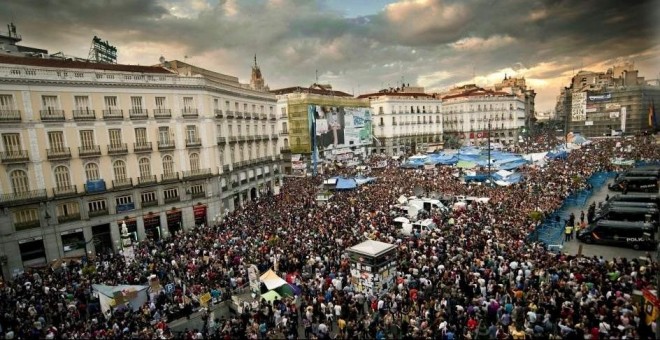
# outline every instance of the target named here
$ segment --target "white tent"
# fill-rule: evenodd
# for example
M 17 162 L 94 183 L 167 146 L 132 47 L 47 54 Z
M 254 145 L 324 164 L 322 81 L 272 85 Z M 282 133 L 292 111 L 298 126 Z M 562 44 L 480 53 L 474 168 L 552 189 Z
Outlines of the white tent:
M 263 274 L 259 278 L 261 282 L 265 284 L 265 285 L 268 290 L 272 290 L 287 284 L 287 282 L 283 279 L 278 276 L 273 270 L 269 270 Z
M 130 307 L 133 311 L 138 311 L 148 300 L 148 295 L 147 291 L 150 286 L 134 285 L 124 285 L 112 286 L 97 284 L 93 284 L 92 287 L 94 291 L 98 293 L 101 309 L 105 313 L 112 307 L 114 307 L 128 303 Z

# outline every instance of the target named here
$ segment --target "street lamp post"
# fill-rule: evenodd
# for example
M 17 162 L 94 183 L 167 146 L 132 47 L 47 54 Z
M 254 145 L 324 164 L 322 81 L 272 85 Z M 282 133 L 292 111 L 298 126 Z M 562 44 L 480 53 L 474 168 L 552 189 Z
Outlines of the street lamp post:
M 492 120 L 488 119 L 488 137 L 487 141 L 488 145 L 488 180 L 491 181 L 491 121 Z

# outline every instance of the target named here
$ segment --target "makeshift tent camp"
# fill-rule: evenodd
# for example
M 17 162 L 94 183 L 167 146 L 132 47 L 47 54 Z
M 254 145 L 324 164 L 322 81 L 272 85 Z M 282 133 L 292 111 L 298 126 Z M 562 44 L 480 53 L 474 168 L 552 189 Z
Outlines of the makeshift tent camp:
M 278 276 L 273 270 L 268 270 L 268 271 L 261 275 L 259 279 L 266 287 L 268 290 L 272 290 L 284 285 L 288 283 L 283 279 Z
M 282 298 L 282 296 L 275 291 L 273 290 L 271 290 L 261 295 L 261 298 L 266 300 L 268 302 L 272 302 L 276 300 L 281 300 Z
M 134 285 L 126 285 L 112 286 L 97 284 L 93 284 L 92 287 L 94 291 L 98 293 L 101 309 L 105 314 L 112 307 L 118 308 L 127 304 L 134 311 L 138 311 L 148 300 L 148 295 L 147 291 L 150 286 Z

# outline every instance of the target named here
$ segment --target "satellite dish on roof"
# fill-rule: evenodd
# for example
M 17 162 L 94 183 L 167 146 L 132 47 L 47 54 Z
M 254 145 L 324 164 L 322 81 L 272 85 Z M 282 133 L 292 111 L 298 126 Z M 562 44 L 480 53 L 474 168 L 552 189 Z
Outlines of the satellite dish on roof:
M 423 188 L 419 186 L 418 186 L 414 188 L 413 192 L 415 196 L 422 196 L 424 193 L 425 192 Z

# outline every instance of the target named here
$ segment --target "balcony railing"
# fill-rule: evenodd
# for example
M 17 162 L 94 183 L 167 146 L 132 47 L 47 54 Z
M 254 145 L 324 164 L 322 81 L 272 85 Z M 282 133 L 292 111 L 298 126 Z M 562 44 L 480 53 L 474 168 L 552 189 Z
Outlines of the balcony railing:
M 12 110 L 14 109 L 6 110 L 2 109 L 1 111 L 0 109 L 0 123 L 5 122 L 5 123 L 10 122 L 21 122 L 21 114 L 20 110 Z
M 139 143 L 133 143 L 134 147 L 133 151 L 134 153 L 143 152 L 149 152 L 153 151 L 153 149 L 152 142 L 143 142 Z
M 289 132 L 285 130 L 286 131 L 281 131 L 279 134 L 282 136 L 290 134 L 289 133 Z
M 226 112 L 227 118 L 234 118 L 234 116 L 235 116 L 233 111 L 228 111 Z
M 99 156 L 101 155 L 101 151 L 100 146 L 96 145 L 94 145 L 90 146 L 78 147 L 79 155 L 79 157 L 94 157 Z
M 280 118 L 284 119 L 288 118 L 288 115 L 286 113 L 282 113 L 281 115 L 280 113 Z
M 113 189 L 118 190 L 123 189 L 130 188 L 134 185 L 133 184 L 132 178 L 126 178 L 124 179 L 112 180 Z
M 204 198 L 206 195 L 207 194 L 203 191 L 198 191 L 200 192 L 195 192 L 191 193 L 191 198 Z
M 151 201 L 142 201 L 141 203 L 141 207 L 144 208 L 155 206 L 158 206 L 158 199 Z
M 215 109 L 214 112 L 216 118 L 223 118 L 223 111 L 220 109 Z
M 95 110 L 89 109 L 90 108 L 87 108 L 83 109 L 75 109 L 72 111 L 74 120 L 77 121 L 91 121 L 96 120 Z
M 138 177 L 138 185 L 142 186 L 153 185 L 157 184 L 157 176 L 155 175 L 151 175 L 149 176 L 142 176 Z
M 279 139 L 279 135 L 277 134 L 272 134 L 271 133 L 270 138 L 275 140 Z
M 290 153 L 291 151 L 290 147 L 281 147 L 280 150 L 281 153 Z
M 209 177 L 212 175 L 210 167 L 205 169 L 199 169 L 195 170 L 183 171 L 183 179 L 186 180 L 200 178 L 204 178 Z
M 175 142 L 173 141 L 159 141 L 158 144 L 158 150 L 170 150 L 175 149 Z
M 227 138 L 225 137 L 217 137 L 217 144 L 219 145 L 226 144 L 227 142 Z
M 50 109 L 40 110 L 40 113 L 41 121 L 64 121 L 65 117 L 64 110 L 58 109 L 54 109 L 48 108 Z
M 63 147 L 59 148 L 53 148 L 47 149 L 47 159 L 50 160 L 55 160 L 70 159 L 71 157 L 71 152 L 69 147 Z
M 27 150 L 15 150 L 11 151 L 5 152 L 0 152 L 0 160 L 4 163 L 21 163 L 28 162 L 29 160 L 29 155 Z
M 164 202 L 165 204 L 170 203 L 179 202 L 180 200 L 180 196 L 176 195 L 178 196 L 174 196 L 166 197 L 164 198 Z
M 186 147 L 200 147 L 202 143 L 200 138 L 190 138 L 186 139 Z
M 79 213 L 75 213 L 77 214 L 71 214 L 62 216 L 58 216 L 57 219 L 58 223 L 64 223 L 73 221 L 77 221 L 81 220 L 81 214 Z
M 225 165 L 221 168 L 223 169 L 223 173 L 226 173 L 230 171 L 230 167 L 229 165 Z
M 28 230 L 29 229 L 39 228 L 40 226 L 40 221 L 38 220 L 33 220 L 31 221 L 15 223 L 14 226 L 16 231 Z
M 127 143 L 119 143 L 121 144 L 112 145 L 108 145 L 108 154 L 110 155 L 123 154 L 127 154 L 128 150 Z
M 263 120 L 267 120 L 268 118 L 267 114 L 263 113 L 260 114 L 260 119 Z
M 171 118 L 171 110 L 166 108 L 158 108 L 153 110 L 154 118 L 159 119 L 166 119 Z
M 275 114 L 270 114 L 269 117 L 269 119 L 274 121 L 274 120 L 278 119 L 277 118 Z
M 167 174 L 162 174 L 161 177 L 161 183 L 168 183 L 175 182 L 179 181 L 179 174 L 178 172 L 175 172 Z
M 229 138 L 229 142 L 232 143 L 234 143 L 238 142 L 239 138 L 238 140 L 238 137 L 234 136 L 230 136 Z
M 198 109 L 196 108 L 183 108 L 181 111 L 183 117 L 186 118 L 194 118 L 198 117 Z
M 237 111 L 235 113 L 235 118 L 238 119 L 243 119 L 244 117 L 243 112 Z
M 37 189 L 39 190 L 34 190 L 15 193 L 0 194 L 0 205 L 8 205 L 21 203 L 28 202 L 42 201 L 47 199 L 47 193 L 46 189 Z
M 141 120 L 148 119 L 148 113 L 147 109 L 138 108 L 134 108 L 129 110 L 129 115 L 130 119 L 135 120 Z
M 246 112 L 244 114 L 244 119 L 246 119 L 250 120 L 254 117 L 252 116 L 255 115 L 254 113 Z
M 123 120 L 123 110 L 119 109 L 104 109 L 103 112 L 103 119 L 106 120 Z
M 100 209 L 92 211 L 88 211 L 88 215 L 90 218 L 94 217 L 107 215 L 109 214 L 109 210 L 106 208 L 104 209 Z
M 67 186 L 64 186 L 53 188 L 53 195 L 57 197 L 69 196 L 76 195 L 77 193 L 77 186 L 75 185 L 71 185 Z

